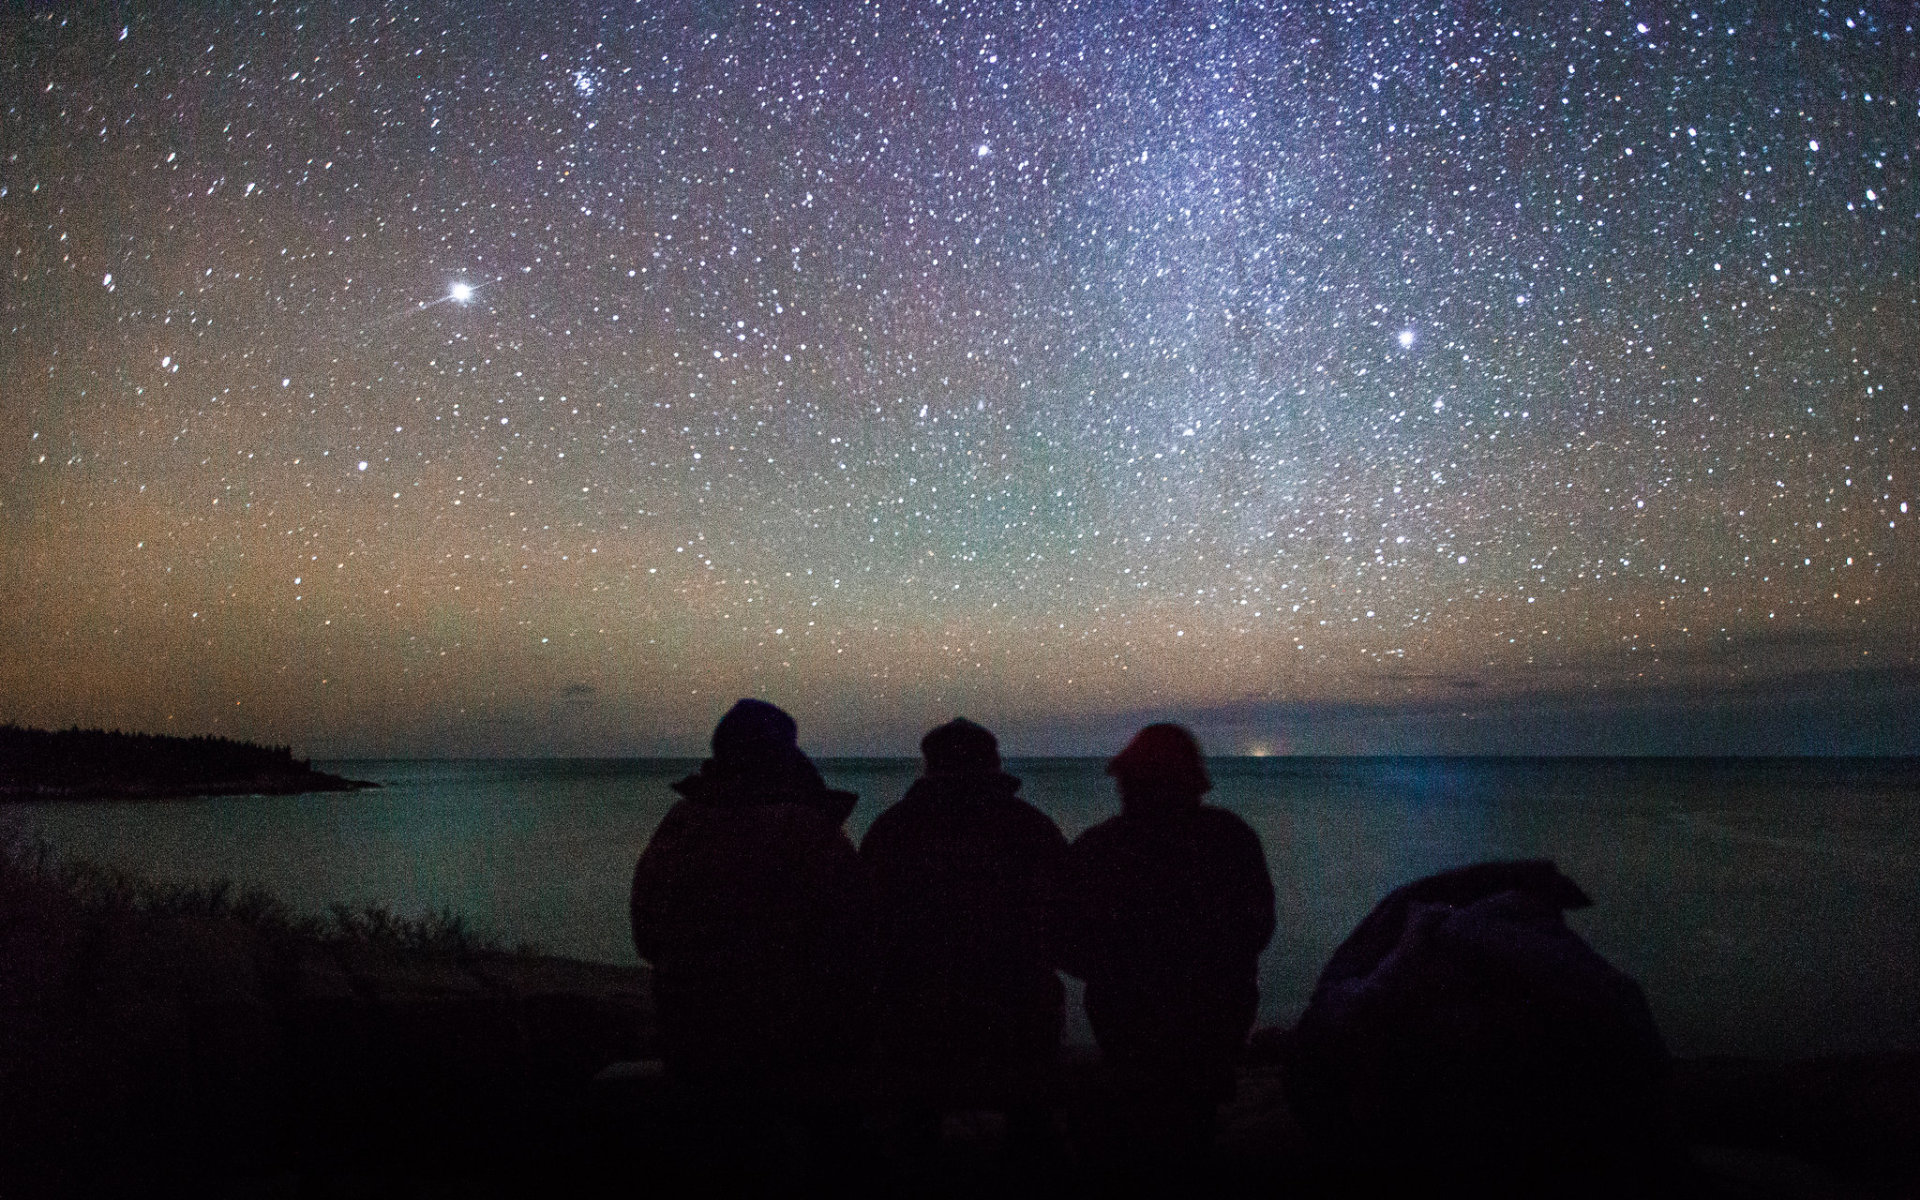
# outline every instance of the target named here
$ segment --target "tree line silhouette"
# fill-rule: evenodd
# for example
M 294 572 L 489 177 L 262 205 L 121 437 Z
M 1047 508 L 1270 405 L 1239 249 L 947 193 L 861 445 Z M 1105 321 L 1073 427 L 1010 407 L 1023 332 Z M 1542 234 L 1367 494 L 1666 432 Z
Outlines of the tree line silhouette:
M 289 746 L 268 746 L 211 735 L 181 736 L 145 734 L 99 729 L 40 730 L 9 723 L 0 727 L 0 793 L 15 797 L 79 798 L 98 797 L 178 796 L 222 792 L 286 792 L 339 790 L 372 786 L 314 770 L 309 759 L 296 759 Z

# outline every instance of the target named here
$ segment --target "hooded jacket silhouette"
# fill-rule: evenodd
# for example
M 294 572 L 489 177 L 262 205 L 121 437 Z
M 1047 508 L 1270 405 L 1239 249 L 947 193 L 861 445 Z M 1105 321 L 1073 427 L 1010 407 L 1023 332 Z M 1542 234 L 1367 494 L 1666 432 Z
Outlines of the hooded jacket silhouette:
M 1192 735 L 1176 725 L 1147 726 L 1108 766 L 1121 791 L 1122 813 L 1082 833 L 1069 850 L 1066 890 L 1072 904 L 1065 969 L 1087 980 L 1086 1009 L 1099 1045 L 1108 1060 L 1145 1069 L 1174 1087 L 1203 1097 L 1222 1098 L 1231 1091 L 1233 1069 L 1257 1012 L 1257 958 L 1274 931 L 1274 895 L 1259 837 L 1235 815 L 1200 803 L 1211 786 Z
M 1016 796 L 1021 781 L 1002 771 L 996 741 L 988 730 L 961 718 L 930 732 L 922 742 L 927 769 L 899 802 L 875 819 L 860 847 L 875 888 L 880 1005 L 880 1042 L 885 1063 L 898 1070 L 963 1070 L 972 1065 L 1016 1067 L 1050 1061 L 1057 1051 L 1063 1022 L 1063 989 L 1056 972 L 1055 910 L 1066 841 L 1052 820 Z
M 1441 873 L 1398 888 L 1379 903 L 1332 956 L 1289 1043 L 1288 1095 L 1297 1116 L 1322 1145 L 1358 1172 L 1501 1184 L 1501 1192 L 1553 1194 L 1582 1189 L 1608 1195 L 1638 1194 L 1668 1152 L 1658 1116 L 1668 1056 L 1641 990 L 1567 926 L 1562 910 L 1589 906 L 1589 898 L 1547 860 L 1484 863 Z
M 857 800 L 852 793 L 830 790 L 796 742 L 796 725 L 788 714 L 763 701 L 741 700 L 725 715 L 713 734 L 713 754 L 697 773 L 672 785 L 684 798 L 667 813 L 637 863 L 631 897 L 632 930 L 637 953 L 652 964 L 663 1060 L 674 1075 L 709 1086 L 762 1088 L 848 1064 L 861 1050 L 870 1013 L 869 894 L 865 873 L 841 825 Z

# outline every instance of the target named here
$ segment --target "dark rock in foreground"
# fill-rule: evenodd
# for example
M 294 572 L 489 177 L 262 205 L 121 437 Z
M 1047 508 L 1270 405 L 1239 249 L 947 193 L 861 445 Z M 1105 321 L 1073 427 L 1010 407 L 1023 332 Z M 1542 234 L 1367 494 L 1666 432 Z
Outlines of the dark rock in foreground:
M 289 747 L 267 747 L 210 736 L 179 737 L 77 729 L 50 731 L 0 725 L 0 801 L 67 800 L 139 800 L 221 795 L 286 794 L 355 790 L 380 786 L 312 769 L 309 761 L 294 758 Z

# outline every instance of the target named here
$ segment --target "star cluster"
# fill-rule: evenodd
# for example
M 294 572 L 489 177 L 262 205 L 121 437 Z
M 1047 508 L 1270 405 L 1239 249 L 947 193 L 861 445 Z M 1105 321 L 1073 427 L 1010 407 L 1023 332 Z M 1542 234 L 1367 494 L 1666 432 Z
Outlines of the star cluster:
M 1920 319 L 1920 47 L 1911 6 L 1316 4 L 953 3 L 304 5 L 9 13 L 0 102 L 0 688 L 11 719 L 235 732 L 343 750 L 681 749 L 738 693 L 784 701 L 819 743 L 882 750 L 957 710 L 1026 730 L 1082 715 L 1270 702 L 1399 705 L 1621 686 L 1779 687 L 1812 673 L 1913 669 Z

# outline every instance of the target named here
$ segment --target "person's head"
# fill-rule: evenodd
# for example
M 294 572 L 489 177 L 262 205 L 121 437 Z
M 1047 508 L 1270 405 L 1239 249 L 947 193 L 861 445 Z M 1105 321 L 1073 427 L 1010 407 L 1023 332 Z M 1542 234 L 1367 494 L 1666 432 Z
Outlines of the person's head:
M 920 743 L 925 762 L 925 773 L 930 776 L 954 776 L 998 773 L 1002 766 L 995 736 L 985 728 L 964 718 L 957 718 L 930 731 Z
M 836 826 L 847 818 L 858 798 L 855 793 L 827 788 L 819 771 L 797 744 L 797 724 L 789 714 L 767 702 L 748 698 L 737 701 L 717 725 L 712 736 L 712 757 L 703 764 L 700 776 L 710 783 L 744 780 L 759 799 L 792 801 L 814 806 Z M 731 793 L 737 802 L 739 793 Z
M 1107 765 L 1107 773 L 1115 778 L 1124 811 L 1135 812 L 1196 807 L 1202 795 L 1212 788 L 1197 741 L 1185 727 L 1170 723 L 1156 723 L 1143 728 Z
M 736 702 L 720 720 L 712 735 L 712 762 L 717 769 L 726 774 L 747 774 L 785 768 L 803 756 L 797 745 L 797 724 L 791 716 L 775 705 L 747 697 Z

